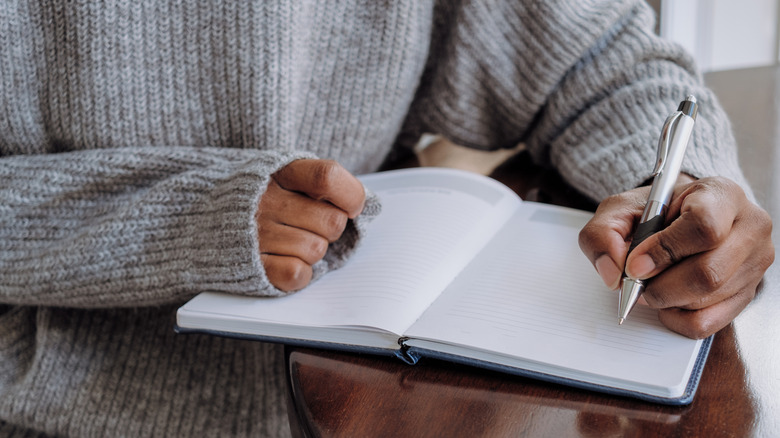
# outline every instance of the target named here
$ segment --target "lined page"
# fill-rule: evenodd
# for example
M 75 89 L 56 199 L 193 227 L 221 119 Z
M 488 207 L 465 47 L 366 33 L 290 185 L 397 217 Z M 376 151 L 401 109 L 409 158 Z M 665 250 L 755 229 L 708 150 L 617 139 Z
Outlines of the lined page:
M 226 316 L 313 326 L 356 326 L 375 327 L 399 334 L 409 327 L 512 214 L 521 202 L 511 190 L 486 177 L 448 169 L 411 169 L 362 177 L 365 185 L 379 196 L 382 202 L 382 212 L 372 223 L 363 243 L 344 267 L 326 275 L 302 291 L 280 298 L 256 298 L 236 297 L 214 294 L 201 294 L 185 306 L 187 311 L 218 312 Z
M 484 351 L 523 358 L 527 367 L 542 372 L 554 370 L 565 377 L 605 376 L 601 383 L 606 384 L 615 379 L 637 384 L 656 386 L 676 391 L 687 382 L 687 376 L 692 368 L 699 343 L 674 333 L 663 327 L 652 310 L 638 305 L 623 326 L 617 323 L 617 292 L 607 290 L 577 244 L 578 233 L 590 214 L 525 202 L 522 211 L 511 220 L 478 260 L 469 266 L 406 334 L 411 337 L 433 339 L 455 344 L 472 346 Z

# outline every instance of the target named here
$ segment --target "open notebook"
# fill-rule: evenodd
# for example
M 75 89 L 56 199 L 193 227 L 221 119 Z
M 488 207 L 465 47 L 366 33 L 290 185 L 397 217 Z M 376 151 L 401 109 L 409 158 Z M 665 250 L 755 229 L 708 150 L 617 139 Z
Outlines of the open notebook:
M 607 289 L 577 245 L 578 232 L 592 215 L 586 212 L 520 200 L 511 190 L 489 178 L 457 170 L 418 168 L 361 176 L 363 183 L 380 197 L 384 210 L 371 225 L 364 242 L 344 267 L 327 275 L 300 292 L 279 298 L 248 298 L 215 293 L 201 293 L 177 311 L 177 330 L 392 355 L 414 364 L 421 357 L 433 357 L 595 390 L 669 404 L 686 404 L 692 400 L 711 340 L 691 340 L 662 327 L 654 311 L 638 305 L 624 325 L 617 325 L 617 294 Z

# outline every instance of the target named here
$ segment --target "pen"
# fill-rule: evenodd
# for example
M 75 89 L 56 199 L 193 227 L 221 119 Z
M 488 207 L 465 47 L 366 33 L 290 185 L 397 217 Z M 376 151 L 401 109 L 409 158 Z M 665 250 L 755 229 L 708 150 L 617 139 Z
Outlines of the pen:
M 698 105 L 694 96 L 689 95 L 680 104 L 677 110 L 668 117 L 663 126 L 658 146 L 656 166 L 653 171 L 653 180 L 648 200 L 636 229 L 627 256 L 640 243 L 663 228 L 668 207 L 680 169 L 687 145 L 691 136 L 698 109 Z M 645 286 L 643 280 L 628 277 L 624 270 L 619 296 L 619 305 L 618 310 L 619 324 L 623 323 L 641 295 Z

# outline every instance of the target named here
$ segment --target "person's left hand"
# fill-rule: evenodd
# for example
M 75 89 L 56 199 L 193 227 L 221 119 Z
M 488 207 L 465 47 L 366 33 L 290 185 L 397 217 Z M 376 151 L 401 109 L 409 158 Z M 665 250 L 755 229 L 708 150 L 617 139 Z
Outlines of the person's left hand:
M 673 194 L 666 220 L 667 227 L 641 243 L 626 257 L 634 227 L 641 215 L 650 187 L 643 187 L 607 198 L 599 206 L 594 216 L 580 232 L 579 245 L 609 288 L 618 289 L 625 265 L 629 276 L 640 279 L 648 279 L 643 297 L 646 304 L 659 310 L 659 320 L 669 328 L 691 338 L 704 338 L 727 326 L 754 298 L 764 273 L 774 260 L 774 249 L 771 239 L 772 223 L 768 213 L 750 201 L 736 183 L 720 177 L 695 180 L 686 175 L 681 175 Z

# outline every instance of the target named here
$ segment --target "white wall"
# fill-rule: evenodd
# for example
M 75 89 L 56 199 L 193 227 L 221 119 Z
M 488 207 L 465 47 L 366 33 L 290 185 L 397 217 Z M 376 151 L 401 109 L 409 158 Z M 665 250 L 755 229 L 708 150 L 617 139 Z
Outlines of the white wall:
M 780 55 L 780 48 L 778 44 L 778 19 L 780 12 L 777 0 L 661 0 L 660 29 L 661 35 L 679 42 L 694 54 L 701 68 L 705 71 L 725 70 L 776 64 Z

